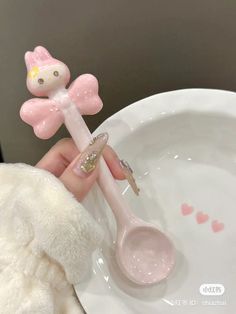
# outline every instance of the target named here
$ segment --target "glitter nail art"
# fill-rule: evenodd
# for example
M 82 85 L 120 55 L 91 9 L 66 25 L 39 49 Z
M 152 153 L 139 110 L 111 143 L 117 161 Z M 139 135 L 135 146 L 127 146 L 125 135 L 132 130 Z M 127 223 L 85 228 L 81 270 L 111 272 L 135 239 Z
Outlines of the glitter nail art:
M 94 138 L 92 142 L 90 143 L 86 149 L 80 156 L 73 169 L 76 174 L 81 177 L 86 177 L 95 169 L 104 148 L 108 140 L 108 135 L 107 133 L 103 133 L 98 136 Z
M 139 195 L 140 190 L 137 185 L 133 175 L 133 171 L 128 162 L 124 160 L 120 160 L 120 164 L 124 172 L 126 178 L 131 187 L 136 195 Z

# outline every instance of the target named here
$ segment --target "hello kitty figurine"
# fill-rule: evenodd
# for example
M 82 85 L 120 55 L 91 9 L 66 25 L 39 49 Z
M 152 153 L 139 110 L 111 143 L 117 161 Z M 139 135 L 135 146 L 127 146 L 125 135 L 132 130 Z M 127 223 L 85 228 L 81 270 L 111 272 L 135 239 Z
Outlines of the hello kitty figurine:
M 34 49 L 33 53 L 30 51 L 25 54 L 25 60 L 28 72 L 27 79 L 27 85 L 28 89 L 33 95 L 38 96 L 48 97 L 48 99 L 38 98 L 31 99 L 25 102 L 21 108 L 20 113 L 21 119 L 33 127 L 36 136 L 42 139 L 47 139 L 54 135 L 61 125 L 65 120 L 65 116 L 63 116 L 63 110 L 66 110 L 72 102 L 76 105 L 81 115 L 91 115 L 95 114 L 101 110 L 103 105 L 98 93 L 98 83 L 96 78 L 90 74 L 85 74 L 78 77 L 71 85 L 68 89 L 65 88 L 70 79 L 70 72 L 67 66 L 62 62 L 52 57 L 48 51 L 43 47 L 39 46 Z

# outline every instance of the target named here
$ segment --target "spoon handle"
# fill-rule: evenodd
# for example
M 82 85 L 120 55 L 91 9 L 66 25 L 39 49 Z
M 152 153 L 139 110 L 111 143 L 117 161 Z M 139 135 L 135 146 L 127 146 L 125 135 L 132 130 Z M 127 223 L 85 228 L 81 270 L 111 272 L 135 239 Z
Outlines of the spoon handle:
M 123 197 L 120 190 L 103 157 L 102 157 L 100 161 L 100 166 L 99 173 L 97 181 L 106 199 L 114 214 L 118 226 L 122 226 L 130 222 L 134 217 L 127 203 Z M 73 102 L 70 102 L 66 107 L 61 109 L 63 113 L 65 118 L 64 122 L 76 145 L 80 151 L 83 151 L 89 144 L 93 138 L 84 120 Z

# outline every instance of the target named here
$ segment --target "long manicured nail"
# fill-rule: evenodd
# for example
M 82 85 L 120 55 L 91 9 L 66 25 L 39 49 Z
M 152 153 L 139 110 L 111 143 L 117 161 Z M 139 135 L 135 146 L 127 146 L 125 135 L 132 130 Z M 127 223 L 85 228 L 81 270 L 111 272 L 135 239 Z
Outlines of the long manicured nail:
M 133 175 L 133 171 L 128 162 L 124 160 L 120 160 L 120 164 L 123 170 L 124 174 L 126 178 L 133 190 L 136 195 L 139 195 L 140 190 L 137 185 Z
M 95 169 L 100 157 L 102 154 L 104 148 L 107 143 L 108 139 L 108 134 L 106 133 L 101 133 L 93 139 L 91 143 L 89 145 L 84 152 L 81 153 L 78 160 L 73 168 L 73 171 L 79 176 L 84 178 L 89 176 L 93 171 Z

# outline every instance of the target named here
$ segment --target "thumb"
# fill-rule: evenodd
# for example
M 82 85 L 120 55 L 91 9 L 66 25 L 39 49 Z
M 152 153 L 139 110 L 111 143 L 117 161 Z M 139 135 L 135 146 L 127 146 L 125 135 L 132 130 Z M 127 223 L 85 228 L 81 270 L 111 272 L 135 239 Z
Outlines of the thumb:
M 102 154 L 108 140 L 108 133 L 102 133 L 94 139 L 92 143 L 85 149 L 85 151 L 78 155 L 69 165 L 64 171 L 59 178 L 63 183 L 68 190 L 73 193 L 76 198 L 80 201 L 84 198 L 88 191 L 90 190 L 96 179 L 98 174 L 98 162 Z

